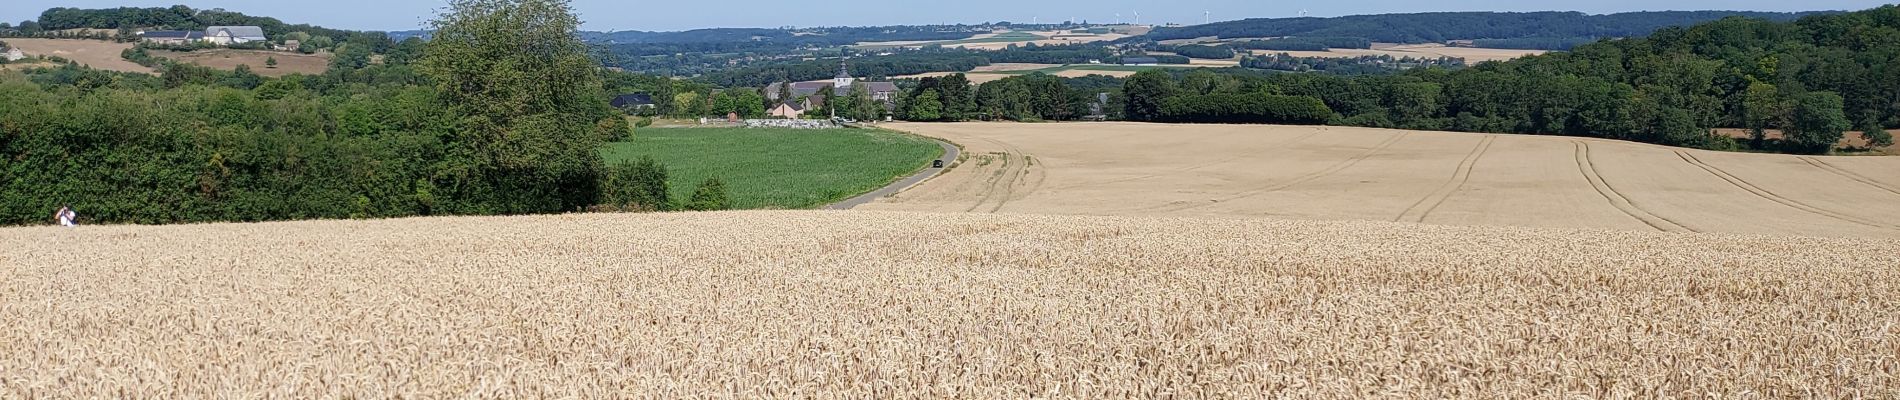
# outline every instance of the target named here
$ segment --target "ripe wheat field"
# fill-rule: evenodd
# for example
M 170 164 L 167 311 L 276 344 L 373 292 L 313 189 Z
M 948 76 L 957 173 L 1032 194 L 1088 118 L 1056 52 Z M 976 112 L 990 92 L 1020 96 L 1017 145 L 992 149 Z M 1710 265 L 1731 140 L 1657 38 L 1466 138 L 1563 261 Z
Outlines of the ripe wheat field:
M 965 160 L 942 176 L 859 209 L 905 211 L 1393 221 L 1437 224 L 1900 239 L 1900 156 L 1808 156 L 1715 152 L 1600 139 L 1530 135 L 1506 135 L 1316 126 L 1222 125 L 1117 123 L 971 123 L 898 123 L 885 126 L 960 144 Z
M 832 211 L 743 212 L 440 218 L 166 226 L 23 227 L 0 231 L 0 398 L 611 397 L 642 398 L 1572 398 L 1900 398 L 1900 260 L 1895 241 L 1628 231 L 1420 225 L 1390 222 L 1159 218 Z

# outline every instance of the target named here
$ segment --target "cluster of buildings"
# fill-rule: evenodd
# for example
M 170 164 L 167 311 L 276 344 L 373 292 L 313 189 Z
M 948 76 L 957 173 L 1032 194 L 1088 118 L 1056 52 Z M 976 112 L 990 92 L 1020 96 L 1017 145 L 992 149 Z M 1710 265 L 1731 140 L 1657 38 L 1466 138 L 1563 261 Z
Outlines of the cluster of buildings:
M 894 106 L 899 88 L 894 83 L 888 82 L 860 82 L 849 74 L 847 65 L 841 62 L 839 73 L 832 81 L 794 82 L 788 85 L 784 83 L 776 83 L 767 87 L 764 94 L 767 99 L 781 105 L 766 111 L 772 116 L 791 119 L 798 119 L 808 110 L 824 106 L 827 97 L 847 96 L 857 87 L 863 87 L 873 100 L 881 103 L 888 108 Z M 783 86 L 789 86 L 791 93 L 780 93 Z M 827 86 L 831 88 L 830 93 L 822 93 Z
M 257 26 L 210 26 L 201 31 L 149 31 L 139 33 L 143 41 L 152 43 L 178 45 L 199 42 L 207 42 L 219 45 L 226 45 L 268 41 L 262 28 Z
M 860 81 L 849 74 L 846 66 L 841 64 L 838 75 L 831 81 L 792 82 L 779 82 L 766 87 L 764 92 L 765 98 L 779 105 L 767 110 L 767 114 L 773 117 L 789 119 L 800 119 L 807 111 L 825 106 L 827 98 L 850 95 L 855 89 L 862 88 L 867 92 L 872 100 L 878 102 L 888 110 L 894 108 L 899 95 L 899 89 L 893 82 L 876 82 Z M 610 100 L 610 105 L 617 109 L 630 111 L 655 108 L 655 103 L 649 93 L 620 94 Z M 783 88 L 790 88 L 790 93 L 783 93 Z

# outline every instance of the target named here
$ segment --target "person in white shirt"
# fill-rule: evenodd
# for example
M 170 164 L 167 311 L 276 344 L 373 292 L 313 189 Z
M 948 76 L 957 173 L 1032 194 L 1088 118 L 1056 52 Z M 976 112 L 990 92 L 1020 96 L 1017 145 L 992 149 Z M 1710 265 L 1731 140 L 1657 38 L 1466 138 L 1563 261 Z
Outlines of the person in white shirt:
M 56 219 L 60 226 L 71 227 L 76 226 L 76 212 L 71 209 L 70 206 L 62 206 L 56 213 Z

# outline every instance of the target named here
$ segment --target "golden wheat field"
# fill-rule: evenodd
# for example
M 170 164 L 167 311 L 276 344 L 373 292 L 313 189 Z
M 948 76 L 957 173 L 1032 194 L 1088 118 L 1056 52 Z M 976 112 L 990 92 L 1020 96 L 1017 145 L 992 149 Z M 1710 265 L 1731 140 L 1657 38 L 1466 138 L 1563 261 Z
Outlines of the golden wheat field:
M 1435 224 L 1726 233 L 1900 239 L 1900 157 L 1862 156 L 1835 157 L 1717 152 L 1588 138 L 1395 130 L 1345 127 L 1112 123 L 904 123 L 885 126 L 962 144 L 964 161 L 943 175 L 861 209 L 908 211 L 1397 221 Z
M 1100 217 L 835 211 L 760 211 L 668 214 L 618 214 L 143 226 L 23 227 L 0 231 L 0 398 L 615 397 L 638 398 L 1660 398 L 1900 398 L 1900 242 L 1873 240 L 1428 225 L 1382 222 Z

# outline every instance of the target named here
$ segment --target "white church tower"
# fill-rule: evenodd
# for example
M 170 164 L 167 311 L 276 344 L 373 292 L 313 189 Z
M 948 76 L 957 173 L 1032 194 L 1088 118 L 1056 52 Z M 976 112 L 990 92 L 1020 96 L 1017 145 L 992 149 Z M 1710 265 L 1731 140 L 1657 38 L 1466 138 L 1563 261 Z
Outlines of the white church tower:
M 842 90 L 850 87 L 854 83 L 855 79 L 849 75 L 847 65 L 845 59 L 841 58 L 839 74 L 834 79 L 834 87 Z

